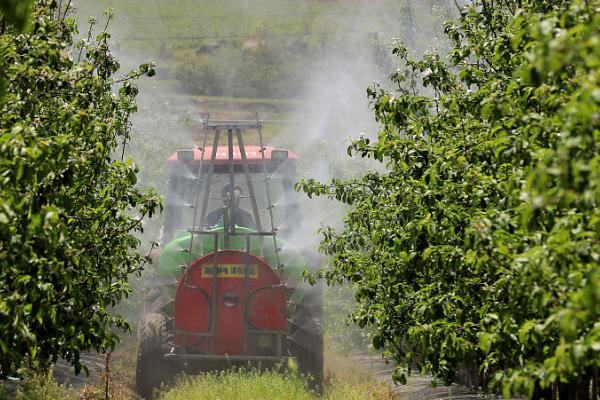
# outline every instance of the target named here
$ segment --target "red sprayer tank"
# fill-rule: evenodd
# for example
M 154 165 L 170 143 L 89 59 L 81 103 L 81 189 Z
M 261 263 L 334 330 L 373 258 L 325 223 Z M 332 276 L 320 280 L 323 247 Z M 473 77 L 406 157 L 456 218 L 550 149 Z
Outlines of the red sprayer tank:
M 206 255 L 199 259 L 184 273 L 179 281 L 175 297 L 174 322 L 176 343 L 193 351 L 218 355 L 230 354 L 237 355 L 260 355 L 266 352 L 280 353 L 279 344 L 286 327 L 286 294 L 278 276 L 264 260 L 252 254 L 235 250 L 224 250 Z M 210 332 L 211 318 L 214 318 L 214 332 Z M 210 304 L 213 298 L 217 304 Z

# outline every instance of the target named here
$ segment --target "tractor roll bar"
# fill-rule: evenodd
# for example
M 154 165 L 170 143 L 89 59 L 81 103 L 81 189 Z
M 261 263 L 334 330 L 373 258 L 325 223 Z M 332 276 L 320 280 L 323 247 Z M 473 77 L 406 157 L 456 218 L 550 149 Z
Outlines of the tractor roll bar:
M 201 153 L 195 191 L 193 228 L 197 226 L 201 229 L 188 229 L 191 234 L 187 268 L 193 264 L 192 253 L 195 235 L 212 235 L 214 239 L 212 265 L 213 263 L 212 290 L 211 297 L 202 292 L 208 299 L 210 306 L 210 324 L 207 332 L 197 332 L 198 336 L 210 338 L 210 351 L 214 354 L 215 344 L 217 277 L 217 271 L 219 243 L 219 237 L 223 237 L 225 250 L 230 247 L 230 237 L 237 236 L 245 236 L 245 252 L 250 255 L 250 241 L 251 235 L 261 237 L 261 253 L 265 252 L 263 237 L 272 237 L 276 267 L 280 277 L 284 266 L 280 261 L 280 249 L 277 245 L 277 229 L 274 224 L 273 211 L 273 205 L 269 188 L 262 131 L 262 126 L 266 124 L 289 125 L 301 125 L 297 121 L 264 121 L 257 118 L 253 120 L 223 120 L 211 121 L 208 114 L 206 118 L 201 120 L 204 128 L 204 136 L 202 145 L 199 149 Z M 210 197 L 210 190 L 215 172 L 215 162 L 221 135 L 226 141 L 228 156 L 227 168 L 228 172 L 228 184 L 230 188 L 235 188 L 234 146 L 237 145 L 241 158 L 244 176 L 247 184 L 256 226 L 257 232 L 242 232 L 236 231 L 235 218 L 235 212 L 223 213 L 224 228 L 222 232 L 209 231 L 205 229 L 208 201 Z M 257 130 L 258 136 L 266 196 L 270 230 L 263 231 L 263 225 L 260 218 L 254 185 L 250 177 L 250 173 L 243 135 L 247 130 Z M 206 180 L 202 179 L 203 170 L 202 165 L 205 160 L 209 131 L 214 132 Z M 254 293 L 249 293 L 248 287 L 249 269 L 246 267 L 244 279 L 244 298 L 246 302 Z M 248 323 L 248 311 L 245 307 L 244 314 L 244 330 L 247 334 L 255 333 L 253 328 Z M 283 340 L 282 333 L 276 333 L 278 357 L 272 357 L 281 359 L 281 353 L 283 346 Z M 227 206 L 232 207 L 235 203 L 234 190 L 230 190 L 227 195 Z M 247 336 L 245 333 L 244 338 L 243 353 L 247 348 Z M 192 288 L 187 281 L 187 272 L 184 279 L 184 286 Z M 199 211 L 198 204 L 201 198 L 203 200 Z M 250 261 L 247 257 L 244 264 L 249 265 Z M 184 336 L 190 333 L 178 332 Z M 164 358 L 175 357 L 166 354 Z M 249 356 L 243 356 L 246 361 Z M 265 360 L 270 357 L 261 357 Z
M 261 126 L 268 125 L 297 126 L 301 126 L 305 124 L 299 121 L 273 120 L 263 120 L 259 119 L 251 120 L 215 120 L 213 121 L 208 119 L 201 120 L 202 124 L 205 129 L 217 129 L 215 128 L 226 129 L 230 128 L 233 129 L 240 129 L 244 130 L 249 129 L 257 129 Z
M 203 235 L 201 234 L 210 235 L 219 235 L 223 236 L 227 235 L 232 236 L 273 236 L 277 234 L 276 231 L 272 232 L 271 231 L 253 232 L 242 232 L 244 233 L 236 232 L 219 232 L 211 231 L 197 230 L 193 230 L 190 229 L 187 231 L 193 234 Z

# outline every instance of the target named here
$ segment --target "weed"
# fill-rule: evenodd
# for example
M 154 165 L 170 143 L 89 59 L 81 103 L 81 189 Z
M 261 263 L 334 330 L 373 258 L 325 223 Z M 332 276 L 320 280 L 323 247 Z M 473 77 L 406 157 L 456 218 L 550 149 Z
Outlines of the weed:
M 327 386 L 322 400 L 392 400 L 396 397 L 388 386 L 371 378 L 372 379 L 364 380 L 359 382 L 332 380 Z
M 93 384 L 85 386 L 79 393 L 78 400 L 103 400 L 107 398 L 111 400 L 130 400 L 139 398 L 135 392 L 134 387 L 135 359 L 136 355 L 135 350 L 135 339 L 134 335 L 123 335 L 120 343 L 110 357 L 106 358 L 104 369 L 101 373 L 101 380 Z
M 308 389 L 307 383 L 304 379 L 293 374 L 271 371 L 243 370 L 230 370 L 228 371 L 207 373 L 196 376 L 181 376 L 173 388 L 164 388 L 159 394 L 158 400 L 182 400 L 186 399 L 207 400 L 229 399 L 234 400 L 257 400 L 262 399 L 285 400 L 316 400 L 320 398 L 317 394 Z M 395 398 L 388 385 L 375 381 L 371 376 L 371 379 L 343 382 L 333 379 L 326 385 L 322 399 L 327 400 L 391 400 Z
M 313 400 L 314 396 L 307 388 L 304 380 L 293 375 L 271 371 L 243 370 L 231 370 L 227 371 L 207 373 L 196 376 L 181 376 L 172 389 L 164 389 L 160 395 L 159 400 L 185 400 L 189 399 L 202 400 L 228 399 L 235 400 L 271 399 L 286 400 Z
M 75 394 L 73 390 L 64 387 L 58 384 L 54 378 L 52 372 L 31 372 L 19 383 L 14 392 L 3 387 L 0 387 L 0 400 L 7 400 L 11 399 L 18 400 L 67 400 L 74 399 Z

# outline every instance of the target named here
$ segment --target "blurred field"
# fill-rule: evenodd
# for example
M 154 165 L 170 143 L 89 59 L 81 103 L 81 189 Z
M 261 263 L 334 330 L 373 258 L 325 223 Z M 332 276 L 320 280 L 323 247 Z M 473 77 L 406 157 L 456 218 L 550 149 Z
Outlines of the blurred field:
M 337 33 L 348 34 L 358 31 L 359 27 L 336 23 L 341 20 L 352 20 L 356 17 L 374 16 L 383 19 L 391 4 L 399 4 L 390 0 L 370 1 L 259 0 L 205 0 L 201 1 L 183 0 L 174 0 L 167 2 L 160 0 L 147 0 L 142 3 L 125 0 L 81 0 L 76 3 L 78 16 L 99 16 L 106 7 L 114 8 L 116 15 L 116 39 L 126 42 L 138 42 L 137 46 L 154 47 L 147 42 L 174 42 L 175 47 L 184 47 L 192 43 L 237 39 L 242 40 L 257 36 L 282 36 L 299 35 L 319 37 Z M 120 22 L 127 21 L 127 26 L 123 26 Z
M 109 27 L 116 52 L 124 68 L 132 68 L 146 60 L 157 61 L 157 79 L 175 82 L 178 93 L 215 96 L 278 99 L 301 98 L 307 81 L 321 71 L 331 69 L 331 57 L 349 59 L 360 57 L 380 57 L 386 53 L 387 46 L 394 38 L 410 35 L 410 44 L 429 41 L 435 36 L 433 31 L 440 22 L 435 13 L 431 13 L 429 2 L 413 2 L 411 21 L 423 21 L 417 29 L 408 29 L 402 18 L 406 11 L 403 3 L 396 0 L 358 1 L 272 0 L 217 1 L 213 0 L 194 1 L 186 0 L 133 2 L 125 0 L 80 0 L 76 4 L 76 13 L 84 33 L 87 16 L 93 16 L 104 22 L 102 11 L 111 6 L 114 10 L 115 16 Z

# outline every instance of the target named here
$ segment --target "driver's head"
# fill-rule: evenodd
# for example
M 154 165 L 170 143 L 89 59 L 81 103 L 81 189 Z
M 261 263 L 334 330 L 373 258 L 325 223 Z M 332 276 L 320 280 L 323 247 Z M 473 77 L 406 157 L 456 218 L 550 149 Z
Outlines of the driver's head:
M 240 199 L 243 194 L 241 188 L 237 185 L 236 184 L 233 188 L 234 207 L 236 208 L 240 205 L 239 204 Z M 222 189 L 222 197 L 224 202 L 228 200 L 233 187 L 229 184 Z

